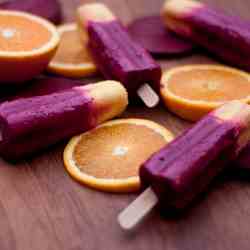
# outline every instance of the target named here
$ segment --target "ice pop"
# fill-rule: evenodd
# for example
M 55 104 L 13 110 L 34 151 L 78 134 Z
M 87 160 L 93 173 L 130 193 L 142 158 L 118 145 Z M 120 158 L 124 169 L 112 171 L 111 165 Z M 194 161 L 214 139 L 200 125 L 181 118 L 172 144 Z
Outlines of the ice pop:
M 208 115 L 187 131 L 182 134 L 182 135 L 155 154 L 141 166 L 140 171 L 141 182 L 143 187 L 149 187 L 139 198 L 120 214 L 119 218 L 119 222 L 123 228 L 129 229 L 139 222 L 143 216 L 158 203 L 164 208 L 182 209 L 187 207 L 197 196 L 206 189 L 215 176 L 217 176 L 230 162 L 235 159 L 244 148 L 250 139 L 250 109 L 248 105 L 237 101 L 233 101 L 226 104 Z
M 83 39 L 88 39 L 88 45 L 95 62 L 99 69 L 106 79 L 110 79 L 117 80 L 123 83 L 129 94 L 130 100 L 134 100 L 136 93 L 140 96 L 147 106 L 151 107 L 155 106 L 159 102 L 159 98 L 153 90 L 158 91 L 160 87 L 161 71 L 160 67 L 146 50 L 132 39 L 129 35 L 126 29 L 122 24 L 105 5 L 98 3 L 91 4 L 85 4 L 78 8 L 77 14 L 79 26 Z
M 119 82 L 113 81 L 104 81 L 99 83 L 67 89 L 63 91 L 40 96 L 21 98 L 15 100 L 3 102 L 0 106 L 0 124 L 1 130 L 0 155 L 7 159 L 12 160 L 22 158 L 56 143 L 61 140 L 72 136 L 90 129 L 105 121 L 114 117 L 122 113 L 125 109 L 128 103 L 126 90 Z
M 167 28 L 173 31 L 179 35 L 190 40 L 206 49 L 215 56 L 219 58 L 228 64 L 247 70 L 250 70 L 250 29 L 249 31 L 250 22 L 244 20 L 239 17 L 231 15 L 219 9 L 214 8 L 198 1 L 188 0 L 168 0 L 163 7 L 162 16 Z

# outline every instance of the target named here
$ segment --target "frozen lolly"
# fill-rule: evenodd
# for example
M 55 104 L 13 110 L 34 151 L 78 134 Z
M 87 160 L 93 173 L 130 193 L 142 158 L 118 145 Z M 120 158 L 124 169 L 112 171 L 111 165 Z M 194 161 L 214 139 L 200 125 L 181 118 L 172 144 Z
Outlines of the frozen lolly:
M 95 62 L 105 78 L 110 79 L 117 80 L 123 83 L 128 92 L 131 100 L 135 97 L 137 93 L 143 100 L 147 106 L 154 106 L 158 103 L 159 99 L 151 87 L 156 91 L 159 91 L 161 75 L 161 68 L 154 60 L 147 51 L 132 39 L 129 35 L 126 29 L 122 24 L 105 5 L 98 3 L 86 4 L 79 7 L 77 15 L 82 39 L 88 39 L 88 45 Z
M 15 100 L 3 102 L 0 106 L 0 124 L 1 130 L 0 155 L 10 160 L 18 159 L 54 144 L 61 140 L 88 130 L 107 120 L 112 118 L 122 113 L 125 109 L 127 105 L 127 93 L 125 89 L 119 82 L 113 81 L 105 81 L 96 84 L 92 84 L 84 86 L 75 87 L 62 91 L 40 96 L 21 98 Z
M 173 31 L 179 35 L 190 40 L 206 49 L 225 62 L 229 64 L 250 71 L 250 29 L 249 31 L 250 23 L 236 16 L 230 15 L 219 9 L 214 8 L 200 2 L 191 0 L 168 0 L 163 7 L 162 16 L 167 28 Z
M 172 142 L 155 154 L 140 167 L 140 178 L 143 187 L 150 187 L 133 203 L 119 217 L 119 221 L 122 227 L 126 228 L 130 228 L 136 224 L 147 212 L 159 202 L 159 206 L 177 209 L 181 209 L 185 208 L 202 192 L 206 189 L 215 176 L 217 176 L 230 162 L 235 159 L 244 148 L 250 139 L 250 109 L 248 105 L 237 101 L 233 101 L 226 104 L 208 115 L 195 125 Z

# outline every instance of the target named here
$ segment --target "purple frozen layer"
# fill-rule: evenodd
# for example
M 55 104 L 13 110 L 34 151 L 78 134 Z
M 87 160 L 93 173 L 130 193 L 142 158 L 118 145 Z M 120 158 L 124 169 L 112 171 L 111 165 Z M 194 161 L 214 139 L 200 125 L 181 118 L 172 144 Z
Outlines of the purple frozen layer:
M 250 136 L 244 133 L 249 129 L 250 111 L 248 106 L 243 104 L 232 105 L 234 106 L 225 106 L 208 115 L 190 129 L 185 132 L 171 143 L 167 145 L 145 162 L 140 169 L 140 178 L 144 187 L 151 186 L 158 197 L 160 204 L 164 207 L 168 207 L 177 209 L 181 209 L 186 207 L 194 200 L 197 195 L 206 190 L 211 181 L 232 161 L 236 159 L 238 155 L 246 146 L 246 140 Z
M 7 159 L 14 160 L 31 154 L 37 151 L 45 148 L 58 142 L 63 139 L 68 138 L 74 135 L 85 131 L 96 126 L 95 115 L 95 111 L 93 105 L 93 100 L 84 87 L 76 87 L 56 93 L 28 98 L 23 98 L 11 101 L 6 101 L 0 105 L 0 121 L 1 133 L 0 154 Z
M 120 22 L 115 20 L 116 21 L 96 22 L 89 21 L 88 23 L 89 47 L 95 62 L 106 79 L 111 79 L 121 81 L 128 92 L 130 97 L 135 97 L 138 89 L 142 84 L 147 83 L 151 85 L 156 91 L 159 91 L 161 75 L 161 68 L 143 47 L 134 41 L 129 35 L 127 31 Z
M 219 159 L 222 152 L 226 153 L 232 151 L 235 139 L 236 139 L 235 126 L 232 124 L 226 124 L 222 126 L 215 120 L 211 118 L 206 119 L 197 124 L 194 128 L 190 130 L 173 142 L 154 155 L 144 164 L 140 170 L 140 176 L 143 184 L 147 186 L 150 185 L 157 195 L 162 205 L 179 209 L 187 206 L 198 194 L 204 190 L 210 182 L 225 166 L 224 162 L 231 159 L 230 155 L 227 155 L 227 159 Z M 204 130 L 203 126 L 207 126 L 209 124 L 208 130 Z M 220 164 L 214 164 L 217 158 L 220 162 Z M 187 152 L 187 146 L 189 149 Z
M 61 7 L 58 1 L 59 0 L 8 0 L 0 4 L 0 9 L 9 10 L 14 10 L 27 12 L 32 14 L 37 15 L 49 20 L 55 24 L 59 24 L 62 20 L 62 16 Z
M 187 7 L 183 9 L 183 13 L 178 9 L 181 7 L 177 7 L 176 10 L 171 10 L 169 14 L 167 9 L 165 14 L 166 20 L 166 25 L 176 33 L 205 48 L 215 56 L 228 64 L 250 71 L 250 49 L 249 51 L 250 43 L 250 22 L 239 18 L 240 17 L 229 14 L 219 9 L 214 8 L 204 4 L 196 3 L 193 1 L 185 1 Z M 175 1 L 176 6 L 178 6 L 178 1 Z
M 129 33 L 133 39 L 139 43 L 153 55 L 158 56 L 184 55 L 188 54 L 193 51 L 195 47 L 193 44 L 178 36 L 174 33 L 166 28 L 163 24 L 162 20 L 160 16 L 149 16 L 134 20 L 128 27 Z

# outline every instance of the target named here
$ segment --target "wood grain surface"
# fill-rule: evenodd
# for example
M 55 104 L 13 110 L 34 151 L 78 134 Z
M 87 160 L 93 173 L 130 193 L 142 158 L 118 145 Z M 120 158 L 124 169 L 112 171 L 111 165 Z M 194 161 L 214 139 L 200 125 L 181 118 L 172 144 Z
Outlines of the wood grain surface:
M 71 179 L 65 171 L 62 161 L 62 154 L 65 144 L 62 143 L 35 157 L 14 166 L 0 159 L 0 220 L 1 224 L 0 235 L 0 250 L 121 250 L 210 250 L 233 250 L 237 249 L 248 250 L 250 243 L 250 181 L 241 181 L 236 172 L 230 178 L 219 178 L 208 192 L 195 207 L 181 218 L 177 219 L 167 219 L 155 211 L 132 233 L 122 232 L 117 223 L 117 214 L 134 199 L 137 195 L 121 195 L 107 194 L 92 190 L 80 185 Z M 145 15 L 158 13 L 163 1 L 159 0 L 104 0 L 126 24 L 134 18 Z M 159 107 L 151 110 L 141 107 L 129 108 L 124 117 L 147 117 L 164 125 L 177 134 L 190 125 L 168 113 L 165 108 Z M 209 2 L 250 19 L 250 0 L 206 0 Z M 169 68 L 177 65 L 191 63 L 205 63 L 212 60 L 198 53 L 187 58 L 177 59 L 161 60 L 162 68 Z M 61 0 L 66 22 L 74 20 L 75 7 L 81 2 L 76 0 Z M 94 79 L 88 79 L 91 83 Z

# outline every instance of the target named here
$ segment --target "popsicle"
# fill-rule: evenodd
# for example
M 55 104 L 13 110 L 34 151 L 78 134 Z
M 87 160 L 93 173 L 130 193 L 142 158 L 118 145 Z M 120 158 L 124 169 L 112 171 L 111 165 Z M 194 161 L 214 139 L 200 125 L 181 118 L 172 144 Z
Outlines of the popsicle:
M 162 16 L 166 26 L 166 27 L 182 37 L 186 38 L 206 49 L 213 55 L 227 63 L 246 70 L 250 70 L 250 29 L 249 31 L 250 22 L 244 20 L 239 17 L 229 14 L 221 10 L 200 2 L 191 0 L 168 0 L 163 7 Z
M 161 75 L 161 68 L 144 48 L 133 40 L 129 35 L 126 29 L 122 24 L 104 4 L 96 3 L 91 4 L 86 4 L 79 7 L 77 13 L 79 27 L 82 39 L 88 39 L 88 46 L 96 64 L 103 75 L 107 79 L 117 80 L 123 83 L 129 94 L 130 100 L 135 100 L 136 94 L 138 94 L 147 106 L 152 107 L 156 105 L 159 101 L 159 96 L 152 90 L 159 91 Z
M 21 98 L 15 100 L 3 102 L 0 106 L 0 125 L 1 129 L 0 148 L 0 155 L 5 158 L 11 160 L 19 159 L 43 149 L 60 141 L 90 129 L 105 121 L 114 117 L 122 113 L 125 109 L 128 103 L 127 93 L 123 85 L 115 81 L 104 81 L 99 83 L 83 86 L 75 87 L 62 91 L 40 96 Z
M 181 210 L 189 206 L 192 201 L 202 192 L 206 190 L 211 181 L 234 159 L 235 159 L 244 148 L 250 139 L 250 109 L 248 105 L 238 101 L 234 101 L 228 103 L 209 114 L 190 129 L 177 138 L 171 143 L 164 147 L 156 153 L 141 166 L 140 171 L 140 178 L 143 187 L 147 188 L 145 192 L 126 209 L 119 215 L 118 219 L 121 226 L 126 229 L 132 228 L 158 203 L 163 208 L 171 208 Z

